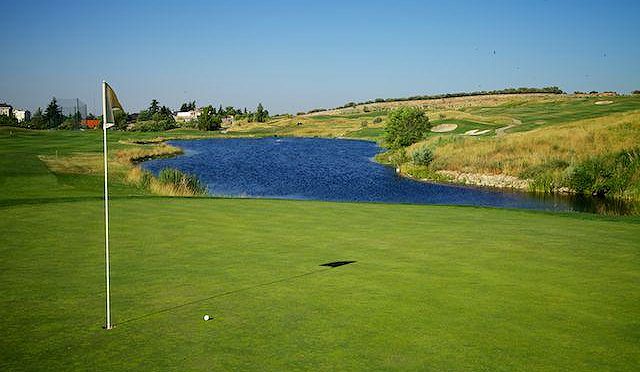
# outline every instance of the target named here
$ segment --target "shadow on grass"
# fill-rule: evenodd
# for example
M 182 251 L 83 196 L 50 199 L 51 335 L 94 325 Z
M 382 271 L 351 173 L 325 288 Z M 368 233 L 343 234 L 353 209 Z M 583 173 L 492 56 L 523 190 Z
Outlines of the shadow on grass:
M 191 301 L 156 311 L 133 318 L 124 320 L 113 325 L 120 325 L 137 321 L 157 315 L 172 311 L 181 308 L 209 300 L 239 293 L 262 287 L 270 286 L 271 285 L 289 281 L 308 276 L 323 273 L 330 271 L 334 268 L 357 262 L 355 261 L 338 261 L 319 265 L 327 268 L 312 271 L 296 275 L 275 280 L 246 287 L 234 290 L 216 294 L 211 296 Z

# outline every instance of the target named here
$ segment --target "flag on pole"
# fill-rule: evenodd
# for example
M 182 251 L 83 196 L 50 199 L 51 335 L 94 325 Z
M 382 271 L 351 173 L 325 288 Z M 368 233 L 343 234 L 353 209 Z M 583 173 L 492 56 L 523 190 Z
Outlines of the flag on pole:
M 113 89 L 109 86 L 107 82 L 103 81 L 102 87 L 103 99 L 103 138 L 104 160 L 104 193 L 105 215 L 105 260 L 106 282 L 106 322 L 105 329 L 112 329 L 111 319 L 110 296 L 110 275 L 109 252 L 109 214 L 108 191 L 108 164 L 107 141 L 107 129 L 115 125 L 114 110 L 120 110 L 124 111 Z
M 105 111 L 103 115 L 106 129 L 115 125 L 115 121 L 113 109 L 125 111 L 124 110 L 117 97 L 113 89 L 105 81 L 103 85 L 104 89 L 103 95 L 104 99 L 104 111 Z

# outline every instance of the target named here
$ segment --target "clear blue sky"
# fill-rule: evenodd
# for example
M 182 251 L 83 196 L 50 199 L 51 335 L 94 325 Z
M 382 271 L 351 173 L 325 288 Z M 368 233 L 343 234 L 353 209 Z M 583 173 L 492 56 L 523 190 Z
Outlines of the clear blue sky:
M 246 1 L 29 1 L 4 1 L 0 26 L 0 100 L 31 109 L 46 105 L 52 96 L 85 100 L 91 112 L 98 113 L 100 81 L 107 80 L 114 88 L 127 111 L 134 112 L 147 106 L 152 97 L 175 109 L 184 101 L 196 99 L 199 104 L 220 104 L 254 108 L 260 100 L 272 113 L 293 112 L 376 98 L 515 87 L 557 85 L 566 90 L 615 90 L 623 93 L 640 88 L 640 1 L 562 1 L 558 0 L 502 1 L 277 1 L 270 2 Z

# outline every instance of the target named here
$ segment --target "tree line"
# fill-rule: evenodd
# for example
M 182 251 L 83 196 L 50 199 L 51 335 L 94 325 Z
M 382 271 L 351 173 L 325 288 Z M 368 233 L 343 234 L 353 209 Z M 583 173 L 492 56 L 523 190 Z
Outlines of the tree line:
M 160 104 L 158 100 L 153 99 L 147 108 L 142 110 L 135 114 L 129 114 L 121 110 L 114 110 L 114 129 L 119 130 L 148 131 L 160 131 L 172 129 L 182 126 L 206 130 L 217 130 L 221 128 L 223 120 L 231 117 L 235 120 L 246 120 L 250 122 L 265 122 L 269 120 L 269 113 L 260 102 L 255 111 L 228 106 L 224 107 L 221 103 L 218 108 L 209 105 L 202 107 L 198 110 L 196 106 L 196 101 L 185 102 L 180 107 L 180 111 L 196 111 L 200 112 L 196 119 L 181 123 L 176 122 L 173 111 L 168 107 Z M 57 100 L 54 96 L 44 111 L 39 107 L 29 119 L 19 123 L 16 118 L 5 115 L 0 115 L 0 126 L 14 126 L 35 129 L 80 129 L 84 126 L 80 112 L 68 116 L 64 115 Z M 99 119 L 102 126 L 102 117 L 96 117 L 92 114 L 88 114 L 86 119 Z

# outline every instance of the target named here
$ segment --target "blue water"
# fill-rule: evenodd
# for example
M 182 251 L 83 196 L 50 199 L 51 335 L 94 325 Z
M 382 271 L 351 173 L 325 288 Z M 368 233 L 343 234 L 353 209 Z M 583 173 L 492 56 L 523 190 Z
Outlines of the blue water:
M 163 168 L 176 168 L 188 173 L 196 174 L 207 186 L 211 195 L 338 201 L 466 205 L 547 210 L 569 210 L 593 212 L 603 208 L 592 198 L 578 198 L 558 195 L 554 196 L 492 189 L 421 182 L 398 176 L 392 168 L 375 163 L 372 158 L 383 150 L 373 142 L 350 140 L 307 138 L 274 138 L 248 139 L 233 139 L 177 140 L 169 143 L 183 149 L 185 154 L 177 157 L 153 160 L 143 163 L 143 167 L 156 174 Z

